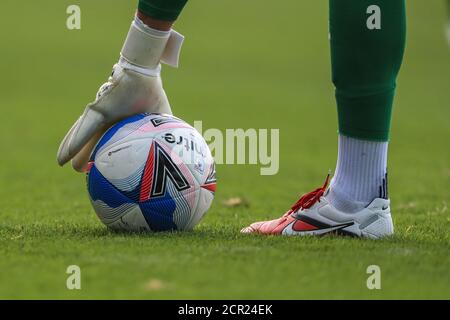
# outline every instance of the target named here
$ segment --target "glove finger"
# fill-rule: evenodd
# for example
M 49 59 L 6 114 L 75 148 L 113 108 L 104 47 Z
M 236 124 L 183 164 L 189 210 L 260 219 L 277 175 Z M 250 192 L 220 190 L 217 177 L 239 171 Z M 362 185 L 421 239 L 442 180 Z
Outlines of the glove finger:
M 90 158 L 92 152 L 96 145 L 103 135 L 108 129 L 108 126 L 104 126 L 101 130 L 97 131 L 87 143 L 88 144 L 84 145 L 80 152 L 73 157 L 71 162 L 73 169 L 79 172 L 87 172 Z
M 72 126 L 66 134 L 61 143 L 60 144 L 57 154 L 57 161 L 60 166 L 62 166 L 70 160 L 70 158 L 68 154 L 68 146 L 72 136 L 79 124 L 80 118 L 72 125 Z
M 103 127 L 104 123 L 104 119 L 103 115 L 88 107 L 83 115 L 81 116 L 70 130 L 63 140 L 58 151 L 57 158 L 58 163 L 62 166 L 75 156 L 76 154 L 80 152 L 83 147 L 95 134 L 99 129 Z

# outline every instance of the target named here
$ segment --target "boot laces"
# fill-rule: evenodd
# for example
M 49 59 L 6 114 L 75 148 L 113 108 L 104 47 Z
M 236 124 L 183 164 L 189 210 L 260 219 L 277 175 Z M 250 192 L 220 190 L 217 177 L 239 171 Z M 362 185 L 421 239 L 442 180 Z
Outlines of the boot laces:
M 316 202 L 320 201 L 320 199 L 323 195 L 327 188 L 330 177 L 330 173 L 328 173 L 327 177 L 322 187 L 316 189 L 300 197 L 300 198 L 291 208 L 286 214 L 287 215 L 288 215 L 299 210 L 306 209 L 307 209 L 313 206 Z

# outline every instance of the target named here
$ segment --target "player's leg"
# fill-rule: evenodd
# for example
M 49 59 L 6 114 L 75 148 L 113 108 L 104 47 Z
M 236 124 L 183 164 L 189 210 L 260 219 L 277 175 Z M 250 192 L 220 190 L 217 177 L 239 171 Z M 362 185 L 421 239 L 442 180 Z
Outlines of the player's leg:
M 336 87 L 336 96 L 339 126 L 339 147 L 336 171 L 327 198 L 336 208 L 348 212 L 355 212 L 366 206 L 375 198 L 387 198 L 387 152 L 390 127 L 392 106 L 395 93 L 396 79 L 402 60 L 405 41 L 405 15 L 404 0 L 392 0 L 374 1 L 360 0 L 356 3 L 350 0 L 330 0 L 330 34 L 333 80 Z M 359 18 L 349 20 L 348 16 Z
M 396 84 L 396 79 L 402 60 L 405 41 L 405 0 L 330 0 L 330 36 L 333 78 L 336 89 L 336 98 L 338 109 L 339 135 L 339 146 L 336 172 L 330 187 L 326 191 L 326 184 L 301 198 L 282 218 L 276 220 L 256 223 L 242 231 L 248 233 L 304 235 L 309 234 L 317 235 L 333 231 L 360 236 L 379 237 L 391 234 L 393 230 L 387 191 L 387 150 L 390 127 L 391 113 Z
M 106 83 L 102 85 L 97 94 L 96 100 L 88 105 L 83 113 L 65 136 L 58 151 L 57 161 L 61 166 L 72 159 L 72 164 L 75 170 L 82 171 L 86 169 L 90 154 L 97 141 L 108 128 L 116 122 L 131 115 L 142 112 L 172 113 L 171 108 L 163 88 L 160 76 L 161 62 L 174 66 L 178 66 L 178 56 L 183 39 L 181 35 L 171 29 L 173 23 L 178 17 L 188 0 L 139 0 L 138 10 L 121 51 L 119 61 L 114 67 L 113 73 Z

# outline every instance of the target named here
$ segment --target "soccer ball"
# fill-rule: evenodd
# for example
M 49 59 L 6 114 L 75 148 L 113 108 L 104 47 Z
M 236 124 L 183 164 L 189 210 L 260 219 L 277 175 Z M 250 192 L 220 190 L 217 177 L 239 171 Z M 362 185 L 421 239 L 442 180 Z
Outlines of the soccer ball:
M 87 186 L 91 202 L 96 213 L 102 222 L 111 229 L 131 231 L 153 231 L 190 230 L 198 223 L 208 210 L 213 200 L 216 187 L 215 167 L 213 158 L 205 140 L 194 128 L 182 120 L 173 116 L 164 114 L 140 114 L 126 119 L 112 126 L 103 136 L 95 147 L 90 159 L 87 176 Z

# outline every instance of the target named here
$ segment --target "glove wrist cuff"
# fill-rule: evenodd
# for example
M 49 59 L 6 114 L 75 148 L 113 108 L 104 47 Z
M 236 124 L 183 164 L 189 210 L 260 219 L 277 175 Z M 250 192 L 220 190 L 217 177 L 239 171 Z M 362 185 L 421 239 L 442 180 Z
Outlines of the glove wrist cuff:
M 155 69 L 162 62 L 174 67 L 178 67 L 179 56 L 184 37 L 180 34 L 173 30 L 165 32 L 164 31 L 154 30 L 146 26 L 137 18 L 132 23 L 126 39 L 121 51 L 121 57 L 131 64 L 141 68 L 150 69 Z

